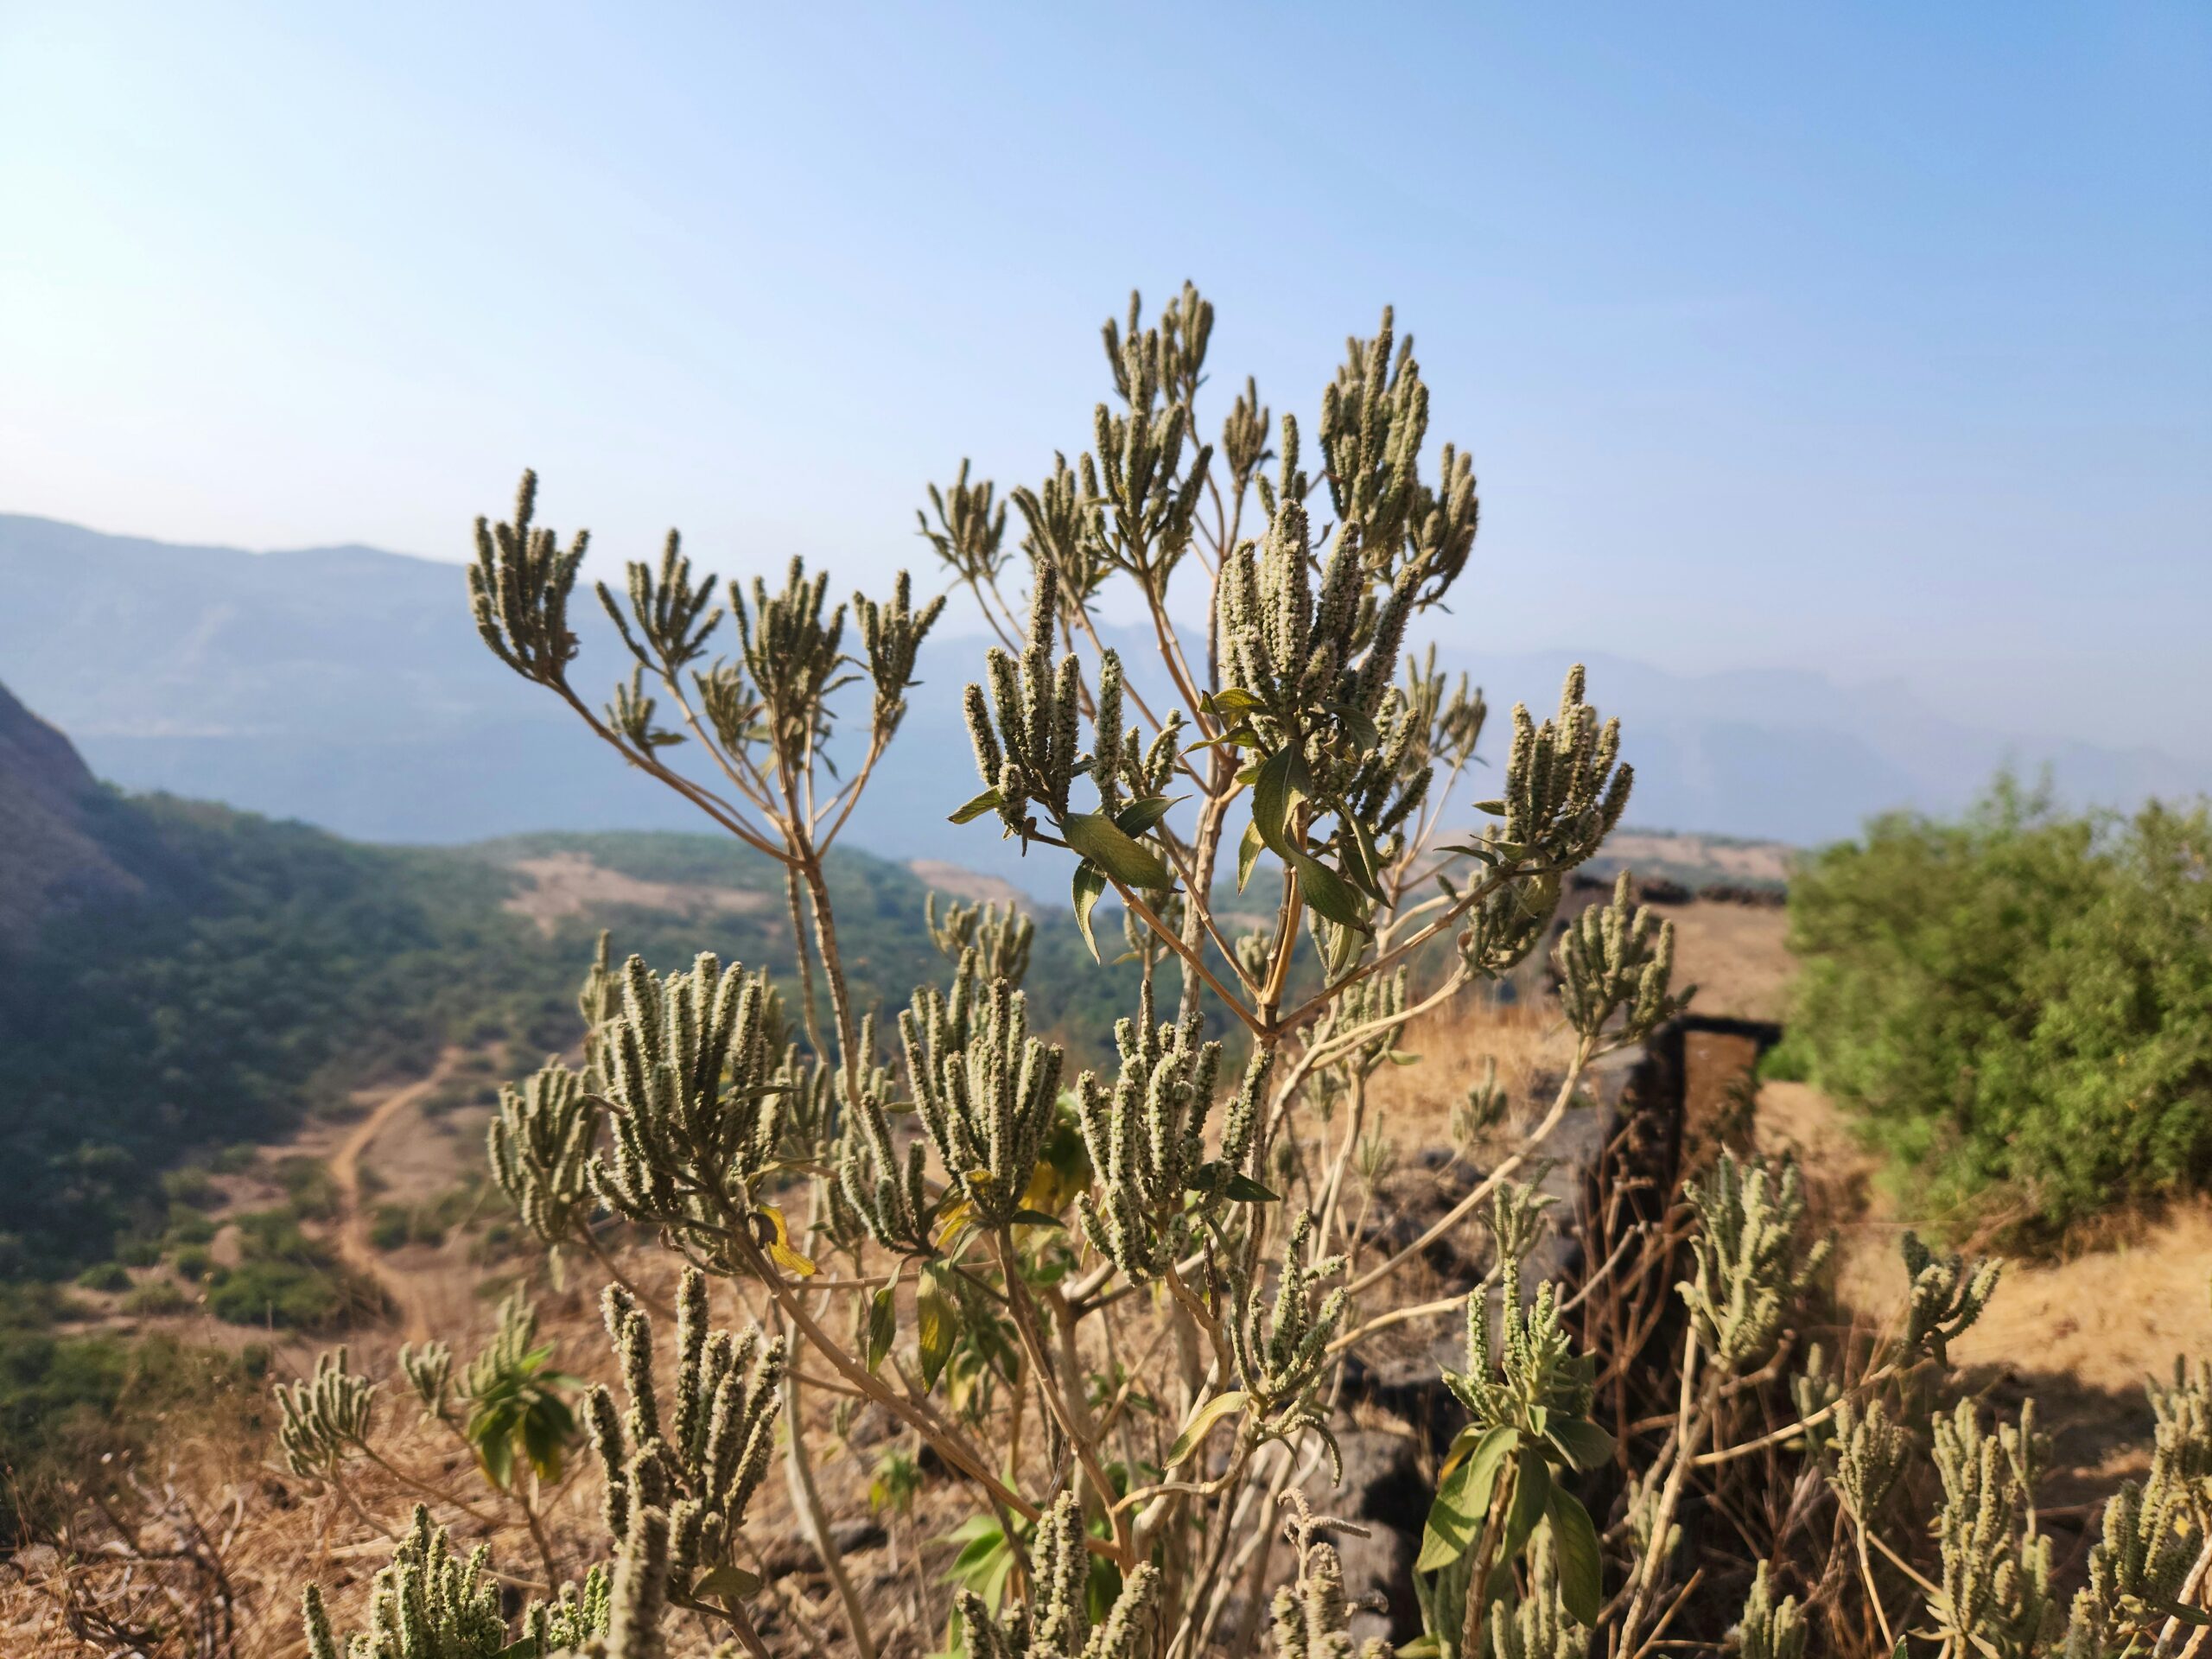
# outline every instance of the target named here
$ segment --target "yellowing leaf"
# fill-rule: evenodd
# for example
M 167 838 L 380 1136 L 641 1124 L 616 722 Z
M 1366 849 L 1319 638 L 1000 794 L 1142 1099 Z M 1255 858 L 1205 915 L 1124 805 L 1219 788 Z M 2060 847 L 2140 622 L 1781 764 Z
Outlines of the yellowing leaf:
M 972 1218 L 974 1207 L 971 1200 L 963 1197 L 947 1203 L 939 1212 L 938 1225 L 933 1243 L 939 1250 L 949 1249 L 950 1243 L 960 1228 L 969 1224 Z
M 957 1333 L 957 1311 L 956 1304 L 942 1287 L 935 1270 L 925 1270 L 917 1289 L 917 1347 L 925 1392 L 933 1388 L 951 1354 Z
M 1243 1410 L 1248 1399 L 1245 1391 L 1231 1390 L 1217 1396 L 1197 1408 L 1169 1450 L 1164 1466 L 1171 1469 L 1187 1459 L 1198 1447 L 1211 1427 L 1225 1415 Z
M 770 1223 L 772 1236 L 766 1246 L 767 1254 L 778 1266 L 801 1277 L 812 1277 L 817 1271 L 816 1264 L 791 1243 L 785 1220 L 779 1206 L 765 1204 L 759 1206 L 758 1213 Z

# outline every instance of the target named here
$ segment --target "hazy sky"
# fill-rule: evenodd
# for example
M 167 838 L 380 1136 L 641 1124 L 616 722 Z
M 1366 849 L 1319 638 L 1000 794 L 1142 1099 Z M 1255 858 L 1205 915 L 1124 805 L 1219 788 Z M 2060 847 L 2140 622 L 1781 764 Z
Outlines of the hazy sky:
M 588 522 L 609 553 L 646 553 L 671 522 L 725 569 L 806 551 L 861 579 L 919 556 L 912 507 L 965 454 L 1003 482 L 1035 479 L 1084 438 L 1105 380 L 1095 330 L 1134 283 L 1160 297 L 1190 275 L 1218 302 L 1209 426 L 1249 369 L 1271 404 L 1310 416 L 1345 336 L 1395 301 L 1435 391 L 1433 435 L 1472 448 L 1484 526 L 1454 626 L 1503 649 L 1570 645 L 1689 668 L 1786 664 L 1908 683 L 1977 722 L 2212 751 L 2212 17 L 2204 5 L 986 6 L 0 3 L 0 507 L 170 539 L 272 547 L 353 541 L 450 558 L 531 463 L 556 523 Z

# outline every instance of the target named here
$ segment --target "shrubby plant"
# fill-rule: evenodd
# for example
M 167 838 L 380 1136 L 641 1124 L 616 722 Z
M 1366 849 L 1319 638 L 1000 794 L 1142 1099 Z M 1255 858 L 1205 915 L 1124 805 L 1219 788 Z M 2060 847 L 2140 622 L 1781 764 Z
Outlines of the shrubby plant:
M 1930 1210 L 2005 1223 L 2032 1242 L 2094 1217 L 2115 1205 L 2202 1182 L 2212 1164 L 2212 1059 L 2203 1043 L 2203 1011 L 2212 998 L 2212 820 L 2202 804 L 2185 811 L 2152 805 L 2130 820 L 2064 815 L 2049 798 L 2003 778 L 1973 812 L 1954 824 L 1902 814 L 1874 821 L 1862 839 L 1824 851 L 1792 877 L 1791 946 L 1802 963 L 1788 1047 L 1809 1078 L 1853 1108 L 1924 1192 Z
M 1065 868 L 1075 921 L 1096 957 L 1123 945 L 1140 969 L 1110 1075 L 1071 1068 L 1026 1015 L 1030 921 L 954 905 L 927 918 L 950 972 L 894 1009 L 856 1005 L 823 865 L 902 722 L 917 660 L 945 601 L 916 602 L 909 577 L 843 603 L 795 560 L 775 587 L 697 575 L 678 542 L 596 593 L 631 660 L 606 700 L 580 690 L 574 605 L 587 541 L 541 526 L 530 475 L 506 523 L 479 523 L 470 596 L 486 645 L 609 745 L 783 871 L 798 958 L 789 982 L 708 955 L 674 969 L 600 955 L 583 991 L 584 1049 L 504 1093 L 489 1138 L 495 1179 L 539 1241 L 606 1273 L 606 1319 L 627 1408 L 600 1388 L 584 1403 L 607 1492 L 594 1560 L 612 1574 L 522 1633 L 639 1659 L 726 1639 L 763 1652 L 747 1528 L 775 1461 L 835 1595 L 842 1644 L 872 1659 L 882 1637 L 828 1537 L 808 1378 L 895 1427 L 902 1503 L 928 1463 L 969 1495 L 950 1639 L 984 1659 L 1184 1659 L 1250 1643 L 1266 1607 L 1285 1659 L 1363 1654 L 1332 1535 L 1357 1529 L 1307 1508 L 1308 1486 L 1337 1457 L 1347 1375 L 1385 1330 L 1465 1308 L 1465 1367 L 1440 1378 L 1467 1416 L 1441 1460 L 1414 1583 L 1426 1629 L 1407 1654 L 1641 1659 L 1691 1624 L 1748 1655 L 1797 1656 L 1866 1620 L 1891 1648 L 1953 1654 L 2120 1653 L 2201 1599 L 2208 1466 L 2202 1376 L 2159 1394 L 2160 1462 L 2108 1515 L 2088 1589 L 2063 1618 L 2033 1509 L 2034 1432 L 1936 1404 L 1948 1344 L 1980 1313 L 1998 1271 L 1906 1243 L 1910 1308 L 1878 1351 L 1799 1350 L 1821 1260 L 1797 1171 L 1725 1154 L 1576 1283 L 1529 1282 L 1554 1198 L 1533 1185 L 1593 1063 L 1677 1014 L 1671 925 L 1637 903 L 1631 882 L 1559 924 L 1565 880 L 1620 821 L 1633 778 L 1578 668 L 1543 721 L 1517 707 L 1491 800 L 1457 798 L 1486 721 L 1482 698 L 1409 647 L 1470 567 L 1478 505 L 1465 452 L 1428 453 L 1428 389 L 1391 316 L 1348 350 L 1311 427 L 1272 413 L 1248 379 L 1210 439 L 1198 415 L 1214 311 L 1188 286 L 1149 323 L 1137 302 L 1103 331 L 1112 385 L 1081 454 L 1005 495 L 963 464 L 920 518 L 925 542 L 996 634 L 962 698 L 977 786 L 949 816 Z M 1543 951 L 1569 1049 L 1554 1092 L 1514 1134 L 1494 1068 L 1455 1114 L 1454 1141 L 1490 1165 L 1420 1237 L 1374 1249 L 1344 1196 L 1388 1167 L 1368 1091 L 1408 1027 Z M 409 1659 L 494 1643 L 481 1593 L 433 1536 L 411 1535 L 386 1586 Z M 1821 1554 L 1794 1509 L 1686 1616 L 1708 1576 L 1685 1522 L 1733 1516 L 1727 1484 L 1754 1469 L 1834 1513 L 1838 1551 Z M 299 1470 L 334 1478 L 372 1440 L 371 1393 L 340 1355 L 286 1396 L 285 1448 Z M 1471 1291 L 1414 1306 L 1405 1270 L 1478 1217 L 1492 1265 Z M 1608 1278 L 1680 1282 L 1628 1339 L 1590 1314 Z M 1150 637 L 1141 664 L 1106 645 L 1099 609 L 1114 593 Z M 434 1415 L 447 1410 L 451 1356 L 412 1352 L 406 1375 Z M 671 1310 L 653 1291 L 670 1274 L 609 1243 L 619 1227 L 680 1264 Z M 1669 1410 L 1630 1409 L 1630 1371 L 1671 1390 Z M 493 1370 L 530 1371 L 528 1336 L 494 1341 Z M 1268 1579 L 1278 1515 L 1295 1555 L 1287 1588 Z M 715 1299 L 755 1310 L 741 1332 L 715 1328 Z M 1132 1430 L 1136 1396 L 1159 1415 L 1164 1447 Z M 448 1642 L 405 1634 L 414 1595 Z M 1936 1529 L 1916 1568 L 1907 1502 Z

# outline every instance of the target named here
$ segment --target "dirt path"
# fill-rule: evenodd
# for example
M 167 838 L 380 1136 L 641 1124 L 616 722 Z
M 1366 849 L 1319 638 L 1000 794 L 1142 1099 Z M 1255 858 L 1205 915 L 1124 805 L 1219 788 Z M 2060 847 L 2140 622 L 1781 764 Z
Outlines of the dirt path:
M 460 1048 L 447 1048 L 429 1074 L 387 1095 L 365 1118 L 353 1127 L 327 1159 L 327 1170 L 340 1194 L 340 1217 L 332 1241 L 342 1262 L 380 1286 L 401 1313 L 409 1343 L 423 1342 L 431 1335 L 424 1300 L 412 1277 L 390 1274 L 369 1242 L 369 1222 L 359 1190 L 362 1157 L 378 1134 L 418 1106 L 447 1080 L 464 1054 Z

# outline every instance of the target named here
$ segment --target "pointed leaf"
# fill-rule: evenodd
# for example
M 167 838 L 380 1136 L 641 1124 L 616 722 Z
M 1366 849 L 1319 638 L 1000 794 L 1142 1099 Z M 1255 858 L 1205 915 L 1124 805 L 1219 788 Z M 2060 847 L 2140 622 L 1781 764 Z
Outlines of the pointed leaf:
M 1302 770 L 1297 751 L 1287 747 L 1265 760 L 1257 768 L 1253 778 L 1252 821 L 1266 847 L 1287 861 L 1302 855 L 1300 849 L 1291 845 L 1287 825 L 1292 810 L 1302 796 L 1297 782 Z
M 1211 1399 L 1196 1409 L 1171 1446 L 1163 1466 L 1172 1469 L 1188 1458 L 1198 1447 L 1213 1425 L 1230 1414 L 1243 1410 L 1248 1396 L 1243 1390 L 1230 1390 Z
M 949 816 L 948 821 L 956 824 L 965 824 L 1002 804 L 1001 791 L 995 786 L 980 793 Z
M 868 1325 L 866 1365 L 872 1374 L 877 1371 L 888 1354 L 895 1336 L 896 1325 L 894 1286 L 887 1285 L 875 1291 L 871 1298 Z
M 732 1564 L 723 1562 L 694 1582 L 691 1592 L 694 1597 L 719 1596 L 727 1603 L 748 1599 L 759 1592 L 762 1582 L 757 1576 Z
M 812 1277 L 817 1271 L 816 1264 L 791 1243 L 785 1218 L 779 1206 L 763 1204 L 758 1207 L 759 1214 L 768 1220 L 773 1234 L 767 1245 L 767 1254 L 778 1266 L 801 1277 Z
M 1073 877 L 1072 904 L 1077 927 L 1095 962 L 1101 960 L 1098 947 L 1092 930 L 1091 913 L 1095 905 L 1106 890 L 1108 883 L 1105 875 L 1093 864 L 1087 861 L 1077 865 Z
M 1245 889 L 1260 855 L 1265 849 L 1265 843 L 1255 824 L 1248 823 L 1240 841 L 1237 855 L 1237 891 L 1241 893 Z
M 923 1273 L 917 1294 L 918 1351 L 925 1393 L 932 1389 L 951 1355 L 957 1334 L 957 1304 L 943 1288 L 933 1268 Z
M 1130 836 L 1103 813 L 1072 814 L 1061 825 L 1066 840 L 1074 850 L 1127 886 L 1149 892 L 1172 887 L 1173 879 L 1158 855 Z
M 1315 859 L 1303 854 L 1294 854 L 1291 856 L 1300 889 L 1307 904 L 1324 918 L 1364 933 L 1371 931 L 1365 919 L 1357 893 L 1347 881 Z
M 1364 821 L 1354 814 L 1346 812 L 1341 815 L 1353 832 L 1353 844 L 1357 855 L 1357 861 L 1348 861 L 1348 872 L 1355 874 L 1358 885 L 1371 897 L 1380 899 L 1383 864 L 1371 831 Z M 1355 870 L 1351 868 L 1355 862 L 1358 868 Z
M 1516 1466 L 1516 1482 L 1511 1505 L 1508 1513 L 1504 1543 L 1500 1554 L 1500 1562 L 1510 1562 L 1524 1548 L 1536 1524 L 1545 1515 L 1554 1485 L 1547 1461 L 1535 1445 L 1523 1445 L 1520 1450 Z
M 1141 835 L 1155 826 L 1173 805 L 1185 797 L 1153 796 L 1129 803 L 1115 814 L 1114 821 L 1117 827 L 1132 836 Z
M 1232 1200 L 1247 1203 L 1272 1203 L 1280 1201 L 1280 1196 L 1251 1177 L 1240 1172 L 1231 1173 L 1224 1187 L 1224 1194 Z
M 1575 1470 L 1587 1471 L 1610 1461 L 1614 1452 L 1614 1437 L 1596 1424 L 1581 1418 L 1563 1418 L 1548 1428 L 1548 1436 Z
M 1478 1433 L 1471 1427 L 1455 1440 L 1426 1523 L 1416 1571 L 1435 1573 L 1456 1561 L 1475 1545 L 1488 1513 L 1498 1470 L 1517 1441 L 1517 1433 L 1508 1425 L 1497 1425 Z
M 1575 1497 L 1554 1484 L 1548 1495 L 1548 1510 L 1552 1524 L 1552 1535 L 1559 1568 L 1561 1600 L 1578 1623 L 1594 1627 L 1602 1606 L 1602 1560 L 1598 1537 L 1589 1514 Z

